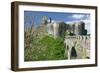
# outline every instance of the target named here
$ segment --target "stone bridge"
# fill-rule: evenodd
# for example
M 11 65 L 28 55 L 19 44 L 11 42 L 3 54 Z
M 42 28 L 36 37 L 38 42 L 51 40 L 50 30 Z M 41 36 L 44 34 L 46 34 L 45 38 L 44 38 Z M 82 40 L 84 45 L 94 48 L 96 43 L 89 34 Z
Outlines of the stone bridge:
M 65 39 L 64 44 L 65 42 L 66 47 L 64 56 L 69 59 L 83 59 L 90 58 L 90 36 L 66 36 Z

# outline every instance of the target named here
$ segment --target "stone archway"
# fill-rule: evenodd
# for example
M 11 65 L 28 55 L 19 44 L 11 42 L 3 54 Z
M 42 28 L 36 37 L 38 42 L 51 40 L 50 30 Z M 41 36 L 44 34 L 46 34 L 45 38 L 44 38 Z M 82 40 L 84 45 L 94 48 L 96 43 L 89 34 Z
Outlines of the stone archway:
M 70 58 L 73 59 L 77 58 L 77 53 L 75 47 L 76 46 L 72 46 L 70 54 Z
M 65 52 L 64 57 L 65 55 L 65 58 L 71 59 L 75 58 L 73 59 L 77 58 L 77 52 L 75 48 L 75 41 L 77 41 L 72 39 L 68 38 L 70 39 L 65 39 L 65 42 L 64 40 L 66 47 Z
M 83 59 L 90 58 L 90 37 L 87 36 L 67 36 L 65 39 L 64 43 L 66 44 L 65 54 L 65 58 L 66 57 L 69 59 L 74 59 L 72 58 L 77 59 Z M 88 39 L 86 38 L 88 37 Z M 67 46 L 68 46 L 68 47 L 67 48 Z

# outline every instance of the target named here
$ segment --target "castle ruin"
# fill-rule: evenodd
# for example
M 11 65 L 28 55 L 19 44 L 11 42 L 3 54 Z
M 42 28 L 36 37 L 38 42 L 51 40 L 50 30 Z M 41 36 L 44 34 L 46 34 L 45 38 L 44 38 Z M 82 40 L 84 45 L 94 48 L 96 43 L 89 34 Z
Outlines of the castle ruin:
M 50 34 L 54 36 L 55 37 L 61 37 L 65 36 L 65 32 L 68 31 L 69 33 L 69 35 L 87 35 L 87 30 L 85 28 L 85 23 L 81 21 L 76 23 L 68 24 L 64 22 L 60 21 L 55 21 L 50 18 L 48 19 L 45 17 L 43 21 L 45 22 L 41 23 L 46 25 L 48 34 Z
M 62 37 L 66 40 L 64 42 L 66 47 L 64 56 L 68 58 L 69 59 L 79 59 L 90 58 L 90 37 L 91 36 L 87 35 L 87 30 L 85 28 L 85 23 L 83 22 L 82 21 L 70 24 L 60 21 L 55 21 L 50 18 L 49 19 L 45 17 L 43 20 L 43 21 L 42 25 L 43 23 L 46 27 L 47 33 L 53 36 L 54 38 L 58 37 Z M 69 35 L 65 35 L 66 32 L 68 32 L 67 34 Z

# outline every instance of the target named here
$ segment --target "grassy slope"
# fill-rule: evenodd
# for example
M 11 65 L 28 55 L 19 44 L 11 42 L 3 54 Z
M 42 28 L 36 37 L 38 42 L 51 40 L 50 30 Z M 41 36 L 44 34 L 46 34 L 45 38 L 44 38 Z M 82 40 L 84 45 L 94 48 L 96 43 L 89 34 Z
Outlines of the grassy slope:
M 63 39 L 59 38 L 56 38 L 56 39 L 51 36 L 48 35 L 40 35 L 43 34 L 44 33 L 40 33 L 38 32 L 38 34 L 41 34 L 39 35 L 37 35 L 37 33 L 32 33 L 34 34 L 33 35 L 29 34 L 29 31 L 28 33 L 29 35 L 25 37 L 25 49 L 24 56 L 25 56 L 24 60 L 27 61 L 33 61 L 48 60 L 59 60 L 66 59 L 64 57 L 64 53 L 65 49 Z

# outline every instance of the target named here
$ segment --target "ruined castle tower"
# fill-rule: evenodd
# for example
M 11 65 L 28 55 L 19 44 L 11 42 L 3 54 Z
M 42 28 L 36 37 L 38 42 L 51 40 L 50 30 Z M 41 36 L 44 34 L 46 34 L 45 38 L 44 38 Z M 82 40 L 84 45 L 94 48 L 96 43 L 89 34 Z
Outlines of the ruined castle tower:
M 87 30 L 85 28 L 85 23 L 83 22 L 79 22 L 75 24 L 75 35 L 87 35 Z
M 48 34 L 50 34 L 54 36 L 55 38 L 58 37 L 64 37 L 64 36 L 66 29 L 66 24 L 64 22 L 56 21 L 52 21 L 52 19 L 50 17 L 47 21 L 47 24 L 46 25 Z

